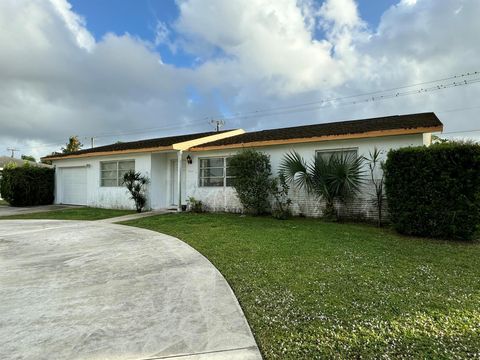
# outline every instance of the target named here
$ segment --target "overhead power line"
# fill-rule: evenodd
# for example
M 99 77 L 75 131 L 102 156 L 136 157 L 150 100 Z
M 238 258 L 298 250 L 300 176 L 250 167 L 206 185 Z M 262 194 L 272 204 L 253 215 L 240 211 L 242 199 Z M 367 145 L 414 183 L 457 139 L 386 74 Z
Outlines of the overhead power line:
M 451 88 L 466 86 L 480 82 L 480 72 L 476 71 L 445 77 L 438 79 L 400 86 L 387 89 L 347 96 L 321 99 L 314 101 L 291 105 L 282 106 L 237 113 L 230 116 L 216 116 L 217 121 L 239 120 L 280 115 L 286 115 L 296 113 L 312 111 L 328 107 L 337 107 L 369 103 L 408 96 L 424 94 Z M 97 138 L 112 137 L 127 135 L 142 134 L 155 131 L 180 129 L 189 126 L 203 123 L 210 117 L 202 117 L 204 118 L 192 121 L 182 126 L 179 125 L 134 129 L 122 132 L 117 132 L 98 134 L 93 137 Z M 30 149 L 42 149 L 57 145 L 64 140 L 58 142 L 31 147 Z M 463 111 L 471 108 L 462 108 L 460 109 L 447 110 L 443 112 Z M 405 91 L 400 91 L 416 87 L 418 88 Z M 424 85 L 433 85 L 427 87 Z
M 298 104 L 281 106 L 264 109 L 260 109 L 247 112 L 238 112 L 228 117 L 217 115 L 217 117 L 227 119 L 239 117 L 251 114 L 259 114 L 267 112 L 282 110 L 286 110 L 305 107 L 307 106 L 316 105 L 341 101 L 359 97 L 372 96 L 378 95 L 383 93 L 401 90 L 409 88 L 433 84 L 441 82 L 452 81 L 458 83 L 470 78 L 480 76 L 480 71 L 476 71 L 472 72 L 468 72 L 428 81 L 421 82 L 375 91 L 340 97 L 327 98 Z
M 444 132 L 441 133 L 442 135 L 457 134 L 465 133 L 480 132 L 480 129 L 469 129 L 465 130 L 460 130 L 456 131 Z
M 456 87 L 464 86 L 474 84 L 480 82 L 480 76 L 474 78 L 440 84 L 428 87 L 423 87 L 419 89 L 415 89 L 401 92 L 397 91 L 392 93 L 384 92 L 376 92 L 377 95 L 368 95 L 364 99 L 360 98 L 365 95 L 356 96 L 361 99 L 358 99 L 351 101 L 343 101 L 346 99 L 354 98 L 354 96 L 322 100 L 314 105 L 312 105 L 301 107 L 297 105 L 295 109 L 287 110 L 265 110 L 260 113 L 255 112 L 250 115 L 223 117 L 224 120 L 242 120 L 260 117 L 276 116 L 317 110 L 328 107 L 341 107 L 345 106 L 369 103 L 408 96 L 413 95 L 418 95 Z

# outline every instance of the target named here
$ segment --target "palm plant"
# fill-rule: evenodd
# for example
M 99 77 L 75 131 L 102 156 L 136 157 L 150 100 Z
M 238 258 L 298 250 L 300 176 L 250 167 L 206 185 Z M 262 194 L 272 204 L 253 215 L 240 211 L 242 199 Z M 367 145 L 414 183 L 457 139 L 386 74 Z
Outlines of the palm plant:
M 146 186 L 149 182 L 149 179 L 145 176 L 144 176 L 139 172 L 135 172 L 134 170 L 130 170 L 124 174 L 123 179 L 123 184 L 127 189 L 131 195 L 130 199 L 134 200 L 137 212 L 140 213 L 145 206 L 147 202 L 146 191 Z
M 316 156 L 312 163 L 308 164 L 297 152 L 293 151 L 290 154 L 286 154 L 280 166 L 280 171 L 286 179 L 297 187 L 305 189 L 308 193 L 316 195 L 319 199 L 323 199 L 326 203 L 324 213 L 325 218 L 339 218 L 334 205 L 337 200 L 344 203 L 357 195 L 363 182 L 363 157 L 359 157 L 351 152 L 343 152 L 334 153 L 328 157 L 322 156 Z
M 384 154 L 384 150 L 380 150 L 375 147 L 372 151 L 369 152 L 369 155 L 366 159 L 368 166 L 370 174 L 370 180 L 374 187 L 374 197 L 373 202 L 377 210 L 377 224 L 379 227 L 382 226 L 382 212 L 385 201 L 386 203 L 386 198 L 384 190 L 385 175 L 383 170 L 384 166 L 384 163 L 381 159 Z M 378 172 L 380 172 L 380 177 L 378 176 Z

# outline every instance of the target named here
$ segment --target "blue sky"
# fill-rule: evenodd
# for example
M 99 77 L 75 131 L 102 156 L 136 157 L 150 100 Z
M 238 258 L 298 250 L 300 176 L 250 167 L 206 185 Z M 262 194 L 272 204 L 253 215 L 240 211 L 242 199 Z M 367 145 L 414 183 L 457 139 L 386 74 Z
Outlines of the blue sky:
M 127 33 L 145 40 L 154 42 L 156 33 L 156 26 L 158 21 L 167 24 L 171 31 L 171 40 L 175 41 L 176 35 L 172 28 L 179 15 L 179 8 L 174 0 L 71 0 L 72 10 L 85 18 L 88 30 L 99 40 L 107 33 L 111 32 L 120 35 Z M 360 15 L 371 29 L 375 29 L 379 24 L 382 14 L 390 7 L 396 4 L 399 0 L 359 0 L 357 4 Z M 174 52 L 166 45 L 160 45 L 156 50 L 160 53 L 164 62 L 181 67 L 189 67 L 194 66 L 196 57 L 180 49 Z M 323 37 L 321 29 L 317 31 L 317 37 Z

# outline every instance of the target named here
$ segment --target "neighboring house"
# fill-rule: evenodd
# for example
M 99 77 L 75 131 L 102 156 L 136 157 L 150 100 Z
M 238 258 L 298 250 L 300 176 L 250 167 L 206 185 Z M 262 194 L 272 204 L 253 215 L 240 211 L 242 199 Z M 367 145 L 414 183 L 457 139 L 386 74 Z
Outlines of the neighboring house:
M 6 156 L 0 156 L 0 171 L 2 171 L 5 166 L 12 163 L 16 165 L 17 166 L 22 166 L 26 164 L 33 166 L 48 167 L 53 167 L 50 165 L 44 164 L 22 159 L 14 158 Z
M 155 209 L 180 208 L 190 196 L 200 200 L 211 210 L 218 211 L 241 211 L 241 206 L 230 183 L 227 158 L 244 148 L 255 148 L 270 155 L 273 173 L 276 174 L 280 163 L 286 153 L 295 150 L 308 160 L 320 153 L 329 153 L 337 151 L 349 151 L 365 156 L 375 147 L 385 150 L 402 147 L 425 145 L 431 144 L 431 133 L 443 131 L 443 125 L 434 113 L 416 114 L 301 126 L 253 132 L 238 130 L 195 134 L 120 143 L 83 150 L 71 154 L 51 155 L 44 158 L 52 161 L 56 169 L 56 203 L 77 204 L 110 208 L 133 208 L 133 203 L 120 183 L 124 173 L 132 169 L 148 176 L 151 180 L 148 190 L 149 207 Z M 291 188 L 292 212 L 312 216 L 321 215 L 321 203 L 302 191 Z M 359 197 L 365 201 L 356 204 L 356 212 L 370 217 L 374 212 L 371 208 L 371 193 L 366 188 Z

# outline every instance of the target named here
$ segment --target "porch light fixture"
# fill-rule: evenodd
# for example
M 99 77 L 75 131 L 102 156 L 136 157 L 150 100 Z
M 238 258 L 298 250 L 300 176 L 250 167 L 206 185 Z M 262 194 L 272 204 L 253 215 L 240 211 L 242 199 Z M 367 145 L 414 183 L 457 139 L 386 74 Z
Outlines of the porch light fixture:
M 186 160 L 188 164 L 192 164 L 193 162 L 193 161 L 190 155 L 187 155 Z

